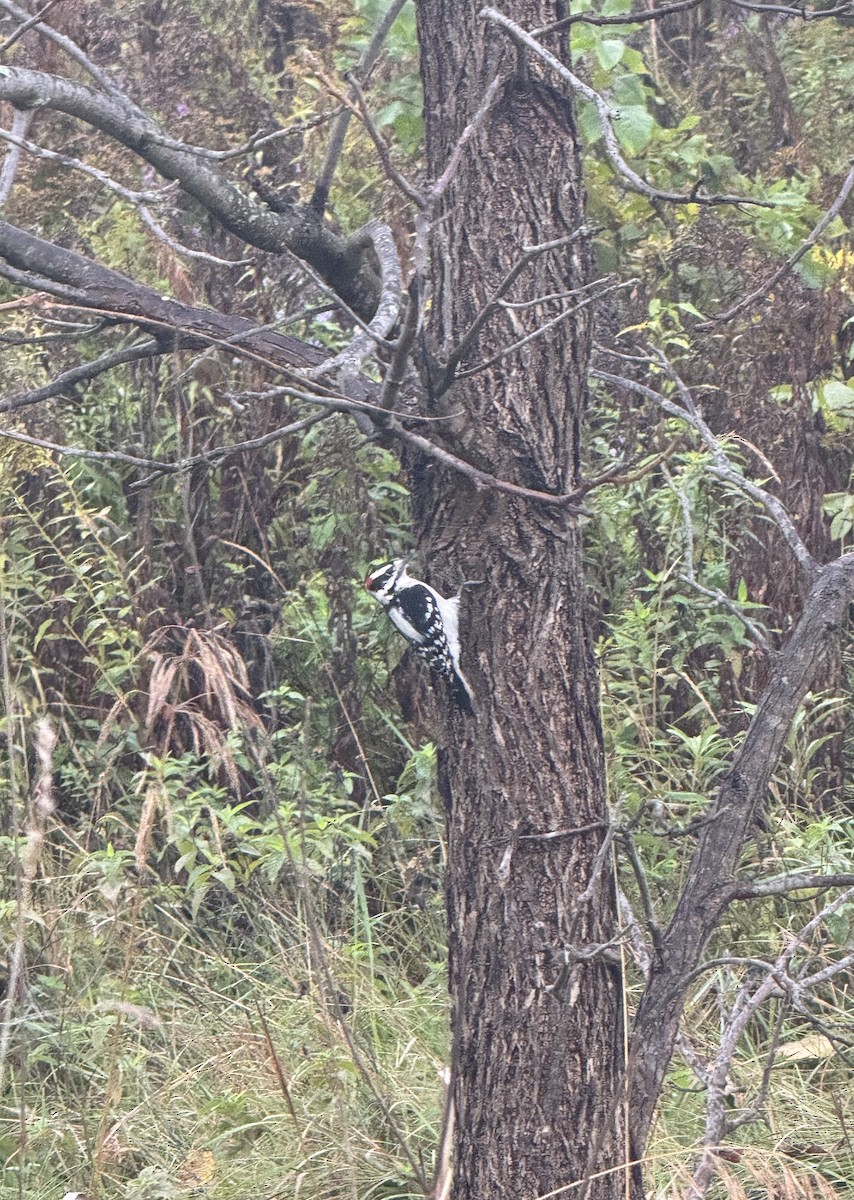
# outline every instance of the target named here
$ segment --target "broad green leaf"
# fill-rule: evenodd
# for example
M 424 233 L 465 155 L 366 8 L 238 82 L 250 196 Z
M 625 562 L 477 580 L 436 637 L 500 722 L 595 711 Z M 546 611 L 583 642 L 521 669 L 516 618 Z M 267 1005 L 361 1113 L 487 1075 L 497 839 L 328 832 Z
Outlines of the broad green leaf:
M 602 137 L 602 128 L 595 105 L 586 101 L 579 104 L 578 111 L 578 124 L 584 140 L 589 144 L 593 144 Z
M 618 107 L 637 105 L 644 106 L 647 94 L 647 89 L 640 78 L 634 74 L 623 74 L 613 80 L 613 96 Z
M 606 70 L 612 69 L 623 57 L 626 47 L 623 41 L 611 38 L 607 38 L 599 41 L 595 48 L 596 57 L 600 65 Z
M 644 106 L 633 105 L 620 108 L 619 117 L 614 123 L 615 132 L 620 145 L 629 153 L 633 155 L 641 153 L 649 143 L 654 128 L 656 123 L 653 117 Z
M 854 389 L 851 385 L 835 380 L 830 380 L 822 386 L 821 393 L 825 404 L 833 411 L 854 414 Z
M 622 64 L 630 71 L 636 74 L 644 74 L 647 70 L 647 66 L 642 54 L 632 47 L 627 47 L 622 59 Z
M 598 29 L 590 25 L 581 23 L 573 27 L 571 33 L 571 47 L 574 54 L 583 54 L 593 49 L 601 38 Z

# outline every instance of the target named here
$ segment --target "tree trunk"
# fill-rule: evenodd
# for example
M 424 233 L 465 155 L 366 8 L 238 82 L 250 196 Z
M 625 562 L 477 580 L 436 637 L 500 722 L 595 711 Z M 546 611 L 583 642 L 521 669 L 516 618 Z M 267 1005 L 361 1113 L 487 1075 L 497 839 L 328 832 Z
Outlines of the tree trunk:
M 622 1065 L 621 974 L 607 954 L 573 962 L 573 951 L 608 941 L 616 932 L 613 882 L 605 838 L 605 787 L 596 677 L 586 622 L 579 529 L 571 516 L 492 491 L 475 491 L 466 479 L 420 462 L 413 469 L 413 499 L 418 542 L 431 583 L 452 590 L 462 578 L 486 581 L 465 593 L 462 617 L 463 664 L 476 694 L 477 718 L 450 721 L 439 779 L 449 807 L 449 862 L 447 876 L 455 1107 L 454 1200 L 535 1197 L 585 1178 L 622 1121 L 618 1084 Z M 467 146 L 434 226 L 431 345 L 443 361 L 527 246 L 565 237 L 581 226 L 584 214 L 578 145 L 571 107 L 532 63 L 524 64 L 503 34 L 478 20 L 479 5 L 452 0 L 420 0 L 418 9 L 430 173 L 438 178 L 496 74 L 503 82 L 480 132 Z M 559 494 L 577 484 L 589 335 L 585 309 L 531 343 L 457 383 L 431 406 L 455 453 L 506 480 Z M 526 268 L 505 298 L 512 301 L 563 294 L 589 280 L 590 256 L 583 236 L 557 250 L 542 253 Z M 546 298 L 535 306 L 498 312 L 459 367 L 470 370 L 574 303 Z M 529 29 L 555 19 L 557 6 L 535 0 L 511 0 L 502 10 Z M 619 1172 L 571 1193 L 578 1197 L 614 1195 L 623 1182 Z

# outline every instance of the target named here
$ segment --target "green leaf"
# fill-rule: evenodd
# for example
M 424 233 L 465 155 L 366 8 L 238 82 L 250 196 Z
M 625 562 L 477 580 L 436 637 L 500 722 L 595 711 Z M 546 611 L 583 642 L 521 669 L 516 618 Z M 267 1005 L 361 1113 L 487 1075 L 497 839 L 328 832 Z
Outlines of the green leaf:
M 598 42 L 595 48 L 596 58 L 603 69 L 610 70 L 620 62 L 626 49 L 625 43 L 619 39 L 605 38 Z
M 33 642 L 33 649 L 37 648 L 43 639 L 47 631 L 51 626 L 53 622 L 53 618 L 49 618 L 41 622 Z
M 840 540 L 848 536 L 854 526 L 850 512 L 843 510 L 832 519 L 830 527 L 830 535 L 833 540 Z
M 830 380 L 823 385 L 821 389 L 822 398 L 827 407 L 836 412 L 854 414 L 854 388 L 847 384 L 834 380 Z
M 614 123 L 615 132 L 619 143 L 627 152 L 633 155 L 641 153 L 649 143 L 656 121 L 644 106 L 632 105 L 621 108 L 619 112 L 619 117 Z
M 617 108 L 621 109 L 626 106 L 645 106 L 648 90 L 638 76 L 633 74 L 623 74 L 613 80 L 613 95 Z
M 643 74 L 648 70 L 642 54 L 637 50 L 631 47 L 627 47 L 622 59 L 622 63 L 627 69 L 635 74 Z
M 599 31 L 592 26 L 585 24 L 580 24 L 573 28 L 571 36 L 571 47 L 574 54 L 583 54 L 595 48 L 600 38 Z
M 602 137 L 602 127 L 595 106 L 590 102 L 585 101 L 578 104 L 578 124 L 583 137 L 587 144 L 593 144 Z

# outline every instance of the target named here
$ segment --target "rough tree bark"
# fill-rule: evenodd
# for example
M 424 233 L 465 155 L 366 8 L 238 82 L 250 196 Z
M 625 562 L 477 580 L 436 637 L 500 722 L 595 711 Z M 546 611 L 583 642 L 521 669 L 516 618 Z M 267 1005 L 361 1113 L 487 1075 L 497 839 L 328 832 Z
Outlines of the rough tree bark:
M 438 467 L 415 464 L 414 501 L 419 546 L 435 583 L 452 587 L 462 578 L 486 580 L 485 588 L 466 593 L 464 663 L 477 693 L 477 719 L 454 720 L 440 768 L 450 825 L 447 883 L 456 1119 L 453 1187 L 456 1200 L 538 1196 L 586 1177 L 621 1114 L 615 1101 L 622 1052 L 620 970 L 603 955 L 573 963 L 571 950 L 608 941 L 616 932 L 608 853 L 598 855 L 605 835 L 604 773 L 596 678 L 584 608 L 580 537 L 574 518 L 472 486 Z M 431 340 L 439 360 L 445 359 L 526 247 L 564 237 L 582 226 L 584 205 L 577 138 L 570 104 L 498 31 L 485 29 L 476 5 L 452 0 L 421 0 L 418 6 L 429 169 L 438 178 L 496 74 L 502 83 L 481 131 L 465 152 L 435 225 Z M 458 382 L 442 397 L 433 397 L 433 413 L 450 414 L 454 449 L 483 469 L 527 486 L 562 494 L 577 485 L 589 333 L 585 312 L 557 324 L 548 335 Z M 459 367 L 462 374 L 573 303 L 555 298 L 589 279 L 590 259 L 584 238 L 536 257 L 507 295 L 512 302 L 552 296 L 528 308 L 507 310 L 491 322 Z M 527 29 L 555 18 L 555 6 L 538 0 L 515 0 L 503 9 Z M 616 1175 L 597 1182 L 587 1195 L 610 1196 L 623 1181 Z

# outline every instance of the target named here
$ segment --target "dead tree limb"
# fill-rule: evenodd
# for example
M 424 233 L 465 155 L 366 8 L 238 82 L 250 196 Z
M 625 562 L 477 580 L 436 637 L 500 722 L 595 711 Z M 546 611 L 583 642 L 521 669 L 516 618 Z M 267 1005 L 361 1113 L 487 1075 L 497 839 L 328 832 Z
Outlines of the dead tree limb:
M 724 911 L 737 892 L 734 879 L 742 849 L 751 826 L 764 801 L 770 775 L 779 757 L 796 713 L 814 679 L 822 659 L 839 636 L 849 604 L 854 598 L 854 553 L 846 554 L 820 569 L 792 637 L 781 654 L 772 677 L 759 702 L 745 738 L 724 776 L 699 839 L 674 916 L 663 934 L 660 952 L 653 957 L 648 982 L 635 1019 L 628 1071 L 628 1110 L 631 1115 L 633 1156 L 640 1154 L 649 1134 L 655 1106 L 673 1050 L 690 978 Z

